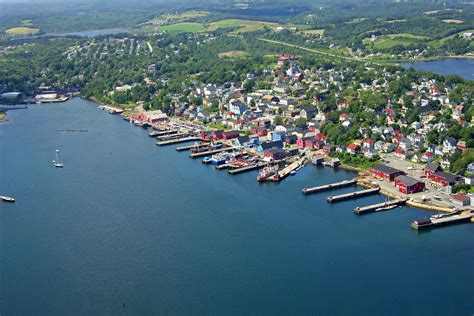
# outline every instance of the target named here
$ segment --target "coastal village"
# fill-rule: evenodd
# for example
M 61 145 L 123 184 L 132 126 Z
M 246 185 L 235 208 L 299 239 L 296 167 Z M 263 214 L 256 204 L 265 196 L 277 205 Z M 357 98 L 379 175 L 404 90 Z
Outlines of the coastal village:
M 356 179 L 314 188 L 302 188 L 303 195 L 355 185 L 366 187 L 365 190 L 328 197 L 328 203 L 365 195 L 380 193 L 392 198 L 388 202 L 354 209 L 356 214 L 388 210 L 403 204 L 446 213 L 445 215 L 434 215 L 429 220 L 415 221 L 412 226 L 417 229 L 460 221 L 470 221 L 474 198 L 468 192 L 474 181 L 474 163 L 470 163 L 464 172 L 454 174 L 449 172 L 451 156 L 467 151 L 467 142 L 450 137 L 436 139 L 434 143 L 429 141 L 427 135 L 432 130 L 442 131 L 449 128 L 445 123 L 433 123 L 439 112 L 449 112 L 463 126 L 472 126 L 472 122 L 462 121 L 463 105 L 450 101 L 450 88 L 439 89 L 435 80 L 426 78 L 419 84 L 413 83 L 409 94 L 412 104 L 404 104 L 405 99 L 392 100 L 374 109 L 368 108 L 363 110 L 372 113 L 378 121 L 385 121 L 384 125 L 375 124 L 369 128 L 358 127 L 358 137 L 346 145 L 334 144 L 324 131 L 324 127 L 336 114 L 336 122 L 344 132 L 358 123 L 351 108 L 351 101 L 339 100 L 336 111 L 332 113 L 325 112 L 316 97 L 309 105 L 303 106 L 305 92 L 309 89 L 323 91 L 331 86 L 341 87 L 349 70 L 320 69 L 315 72 L 298 67 L 298 55 L 280 55 L 274 68 L 268 70 L 273 76 L 270 89 L 259 89 L 247 94 L 244 82 L 231 82 L 221 85 L 211 84 L 192 87 L 188 97 L 185 101 L 178 95 L 169 96 L 175 100 L 172 117 L 159 111 L 145 111 L 139 108 L 129 111 L 117 106 L 102 106 L 112 114 L 122 113 L 123 118 L 138 126 L 153 128 L 149 136 L 158 138 L 157 145 L 162 146 L 189 142 L 193 144 L 175 148 L 179 151 L 189 150 L 191 158 L 202 158 L 204 163 L 213 164 L 219 170 L 227 169 L 231 175 L 252 170 L 260 170 L 257 181 L 282 181 L 285 177 L 295 175 L 299 169 L 307 163 L 335 168 L 346 168 L 358 172 Z M 391 74 L 382 71 L 380 80 L 359 87 L 363 91 L 375 92 L 387 86 Z M 348 157 L 358 158 L 369 164 L 365 169 L 344 164 Z M 413 107 L 419 108 L 419 119 L 409 124 L 406 119 Z M 454 193 L 452 189 L 460 185 L 469 190 Z M 410 133 L 401 133 L 400 128 L 411 129 Z M 253 75 L 249 73 L 247 77 L 254 80 Z
M 452 172 L 452 163 L 472 156 L 472 147 L 458 130 L 455 136 L 441 136 L 454 129 L 450 121 L 455 121 L 460 128 L 473 128 L 472 116 L 466 119 L 465 102 L 469 101 L 455 89 L 456 84 L 417 74 L 416 78 L 393 68 L 359 62 L 340 65 L 329 63 L 317 66 L 295 54 L 289 52 L 274 56 L 260 71 L 250 71 L 239 77 L 243 80 L 203 84 L 199 78 L 204 72 L 193 75 L 177 89 L 169 88 L 173 83 L 169 77 L 157 73 L 164 63 L 148 64 L 138 71 L 140 77 L 139 82 L 118 84 L 104 94 L 113 102 L 100 105 L 112 114 L 121 114 L 134 125 L 154 128 L 150 133 L 160 146 L 189 142 L 193 145 L 180 146 L 177 150 L 190 150 L 192 158 L 202 158 L 204 163 L 214 164 L 219 170 L 227 169 L 230 175 L 259 169 L 258 181 L 282 181 L 285 177 L 294 175 L 307 163 L 335 168 L 346 168 L 358 173 L 355 182 L 329 184 L 329 189 L 358 184 L 367 190 L 340 199 L 356 197 L 363 194 L 381 193 L 394 200 L 368 209 L 372 211 L 388 210 L 402 204 L 446 213 L 469 220 L 474 199 L 472 192 L 474 177 L 474 163 Z M 75 62 L 88 58 L 99 64 L 108 58 L 133 58 L 137 56 L 149 56 L 155 52 L 150 42 L 127 37 L 117 38 L 110 37 L 102 40 L 91 39 L 70 48 L 63 54 L 66 59 Z M 171 63 L 196 47 L 217 40 L 211 34 L 189 35 L 183 43 L 167 45 L 160 49 L 163 60 Z M 30 103 L 48 103 L 63 102 L 74 96 L 83 95 L 75 88 L 62 89 L 41 85 L 33 97 L 28 99 Z M 140 93 L 149 99 L 159 98 L 164 105 L 158 111 L 154 105 L 139 98 Z M 17 92 L 5 92 L 1 95 L 5 99 L 19 99 Z M 317 192 L 328 188 L 301 188 L 304 194 Z M 130 96 L 138 99 L 133 105 L 120 102 Z M 165 41 L 166 33 L 160 33 L 156 36 L 158 43 Z M 80 79 L 83 74 L 77 74 L 71 81 Z M 148 91 L 155 91 L 150 97 Z

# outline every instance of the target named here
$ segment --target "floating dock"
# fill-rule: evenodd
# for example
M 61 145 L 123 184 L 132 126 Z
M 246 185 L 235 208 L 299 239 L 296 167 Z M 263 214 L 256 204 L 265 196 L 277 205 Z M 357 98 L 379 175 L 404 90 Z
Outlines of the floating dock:
M 174 144 L 186 142 L 199 140 L 199 138 L 197 137 L 192 137 L 193 136 L 189 137 L 177 138 L 174 139 L 159 141 L 155 145 L 162 146 Z
M 229 151 L 236 149 L 239 149 L 236 147 L 225 147 L 217 149 L 216 149 L 203 152 L 193 153 L 192 153 L 188 156 L 192 158 L 197 158 L 211 155 L 222 152 Z
M 431 217 L 427 219 L 415 220 L 411 225 L 411 227 L 417 230 L 428 229 L 434 228 L 440 226 L 444 226 L 463 223 L 467 222 L 471 222 L 473 217 L 472 211 L 465 211 L 463 212 L 459 211 L 455 211 L 451 216 L 449 213 L 444 216 L 439 218 L 435 218 Z
M 216 164 L 215 169 L 219 170 L 228 169 L 230 165 L 231 164 L 220 164 L 222 165 L 217 165 Z
M 265 163 L 256 163 L 258 164 L 254 164 L 240 168 L 232 169 L 231 169 L 227 172 L 232 175 L 233 175 L 246 172 L 249 171 L 256 170 L 262 168 L 267 164 Z
M 378 187 L 374 188 L 366 189 L 362 190 L 348 193 L 339 195 L 331 196 L 327 197 L 327 201 L 330 202 L 336 202 L 345 200 L 352 199 L 373 194 L 378 193 L 380 189 L 381 188 Z
M 364 214 L 375 212 L 383 211 L 387 210 L 392 209 L 403 204 L 408 200 L 406 199 L 395 199 L 397 200 L 392 200 L 385 202 L 375 204 L 361 207 L 357 207 L 354 209 L 354 213 L 359 215 Z
M 333 189 L 346 187 L 351 186 L 355 186 L 357 183 L 357 179 L 353 178 L 355 179 L 350 180 L 346 180 L 339 182 L 320 186 L 304 188 L 302 189 L 302 193 L 305 194 L 309 194 L 326 191 Z

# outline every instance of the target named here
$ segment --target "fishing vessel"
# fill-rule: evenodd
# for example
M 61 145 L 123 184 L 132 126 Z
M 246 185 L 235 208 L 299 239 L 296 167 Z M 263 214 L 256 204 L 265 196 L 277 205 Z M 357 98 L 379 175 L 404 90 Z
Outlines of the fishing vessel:
M 268 166 L 266 167 L 258 174 L 257 179 L 259 181 L 263 181 L 269 178 L 270 177 L 278 174 L 278 169 L 279 169 L 277 165 L 273 166 Z
M 15 201 L 15 199 L 11 197 L 5 196 L 0 196 L 0 199 L 5 202 L 14 203 Z
M 57 148 L 56 152 L 56 156 L 55 160 L 52 161 L 54 166 L 57 168 L 62 168 L 64 167 L 63 163 L 60 163 L 59 156 L 59 152 L 60 152 Z
M 219 165 L 225 163 L 226 161 L 229 157 L 227 154 L 215 154 L 217 155 L 213 155 L 210 160 L 210 163 L 214 165 Z

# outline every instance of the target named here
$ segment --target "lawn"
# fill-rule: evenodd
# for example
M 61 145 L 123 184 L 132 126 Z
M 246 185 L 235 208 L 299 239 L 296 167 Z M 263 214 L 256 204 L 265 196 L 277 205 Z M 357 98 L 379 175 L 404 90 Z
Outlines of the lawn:
M 10 35 L 18 36 L 33 35 L 37 34 L 39 31 L 39 29 L 37 28 L 23 27 L 15 27 L 13 28 L 7 29 L 5 32 Z

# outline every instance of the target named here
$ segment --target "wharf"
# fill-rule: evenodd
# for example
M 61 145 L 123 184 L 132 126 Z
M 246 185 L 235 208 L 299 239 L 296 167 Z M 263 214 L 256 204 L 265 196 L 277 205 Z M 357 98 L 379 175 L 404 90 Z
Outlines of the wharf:
M 361 207 L 357 207 L 354 209 L 354 213 L 359 215 L 364 214 L 375 212 L 383 211 L 387 210 L 392 209 L 405 203 L 407 200 L 405 197 L 404 199 L 400 199 L 392 200 L 385 202 Z
M 192 158 L 197 158 L 211 155 L 222 152 L 229 151 L 236 149 L 239 149 L 236 147 L 225 147 L 217 149 L 216 149 L 203 152 L 193 153 L 192 153 L 188 156 Z
M 227 172 L 232 175 L 233 175 L 250 171 L 262 168 L 266 165 L 268 165 L 265 163 L 255 163 L 257 164 L 253 164 L 241 168 L 231 169 Z
M 436 218 L 431 217 L 431 218 L 419 220 L 415 220 L 411 225 L 411 227 L 417 230 L 434 228 L 440 226 L 444 226 L 463 223 L 472 221 L 473 217 L 472 211 L 465 211 L 463 212 L 459 211 L 455 211 L 453 215 L 445 215 L 444 217 Z
M 155 136 L 159 137 L 162 136 L 174 134 L 177 134 L 178 132 L 178 130 L 168 130 L 166 131 L 158 132 Z
M 278 174 L 274 176 L 267 178 L 270 181 L 280 181 L 287 177 L 291 172 L 295 170 L 304 165 L 305 158 L 301 158 L 287 166 L 278 172 Z
M 179 138 L 187 137 L 190 136 L 189 133 L 175 133 L 177 134 L 173 134 L 164 136 L 158 136 L 157 139 L 159 141 L 165 141 L 174 139 Z
M 188 145 L 176 147 L 176 151 L 184 151 L 189 150 L 195 148 L 200 148 L 208 146 L 210 146 L 210 145 L 207 141 L 203 141 L 203 143 L 199 144 Z
M 169 145 L 186 142 L 199 140 L 199 138 L 197 137 L 190 136 L 188 137 L 176 138 L 168 140 L 158 141 L 156 144 L 156 145 L 161 146 Z
M 230 165 L 231 164 L 227 164 L 227 163 L 225 164 L 217 165 L 216 164 L 215 169 L 219 170 L 228 169 Z
M 355 186 L 357 183 L 357 179 L 353 178 L 355 179 L 341 181 L 341 182 L 334 183 L 320 186 L 303 188 L 302 191 L 303 194 L 309 194 L 326 191 L 333 189 L 341 188 L 351 186 Z
M 379 192 L 380 188 L 376 187 L 377 188 L 363 189 L 365 190 L 356 191 L 344 194 L 333 196 L 331 196 L 327 197 L 327 201 L 330 202 L 337 202 L 350 199 L 357 198 L 363 196 L 374 194 Z

